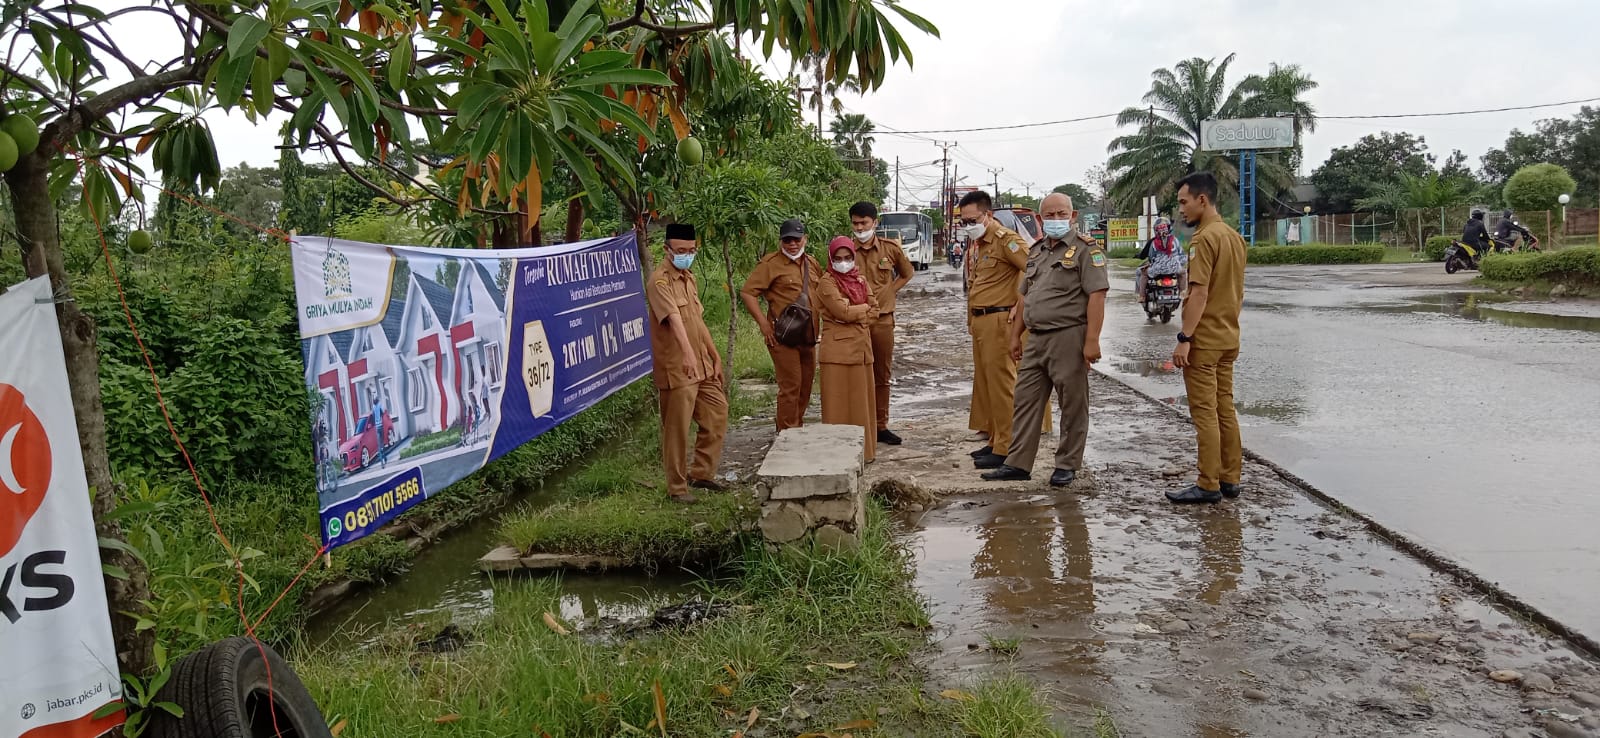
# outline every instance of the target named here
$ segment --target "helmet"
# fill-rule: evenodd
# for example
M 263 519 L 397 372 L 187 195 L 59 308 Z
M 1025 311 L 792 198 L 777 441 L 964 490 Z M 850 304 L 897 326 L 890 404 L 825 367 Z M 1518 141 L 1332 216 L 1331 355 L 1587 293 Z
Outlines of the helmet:
M 1510 219 L 1513 217 L 1513 213 L 1512 209 L 1508 208 L 1502 212 L 1502 217 L 1506 219 Z
M 1484 211 L 1480 209 L 1473 209 L 1471 212 L 1470 219 L 1479 220 L 1483 219 L 1485 215 Z
M 1167 235 L 1171 229 L 1171 223 L 1166 217 L 1159 217 L 1156 222 L 1154 228 L 1157 233 L 1161 235 Z

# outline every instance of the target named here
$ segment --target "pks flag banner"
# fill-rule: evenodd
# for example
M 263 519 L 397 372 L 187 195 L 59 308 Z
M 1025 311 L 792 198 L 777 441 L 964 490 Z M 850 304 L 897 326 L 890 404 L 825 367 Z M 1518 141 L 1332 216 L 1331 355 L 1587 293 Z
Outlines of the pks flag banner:
M 642 275 L 633 234 L 551 247 L 510 250 L 445 249 L 371 244 L 320 237 L 295 237 L 291 245 L 306 384 L 309 397 L 322 537 L 331 548 L 357 540 L 449 485 L 651 372 L 651 360 Z
M 120 711 L 96 720 L 97 710 L 121 699 L 121 686 L 88 491 L 49 278 L 40 277 L 13 287 L 0 296 L 0 430 L 0 738 L 89 738 L 102 735 L 124 721 Z

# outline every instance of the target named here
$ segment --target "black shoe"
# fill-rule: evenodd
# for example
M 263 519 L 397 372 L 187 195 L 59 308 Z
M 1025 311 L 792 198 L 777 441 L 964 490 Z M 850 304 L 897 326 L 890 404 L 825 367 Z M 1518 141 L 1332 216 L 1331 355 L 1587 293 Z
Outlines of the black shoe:
M 991 445 L 986 445 L 979 449 L 971 452 L 968 455 L 975 459 L 992 454 L 993 449 Z
M 1031 473 L 1022 469 L 1003 464 L 996 469 L 982 474 L 981 478 L 986 481 L 1026 481 L 1031 480 Z
M 974 458 L 975 469 L 996 469 L 1004 465 L 1006 457 L 991 453 Z
M 1070 485 L 1075 479 L 1075 470 L 1057 468 L 1052 474 L 1049 481 L 1050 486 L 1055 487 L 1065 487 Z
M 1230 499 L 1239 497 L 1242 490 L 1241 484 L 1237 483 L 1221 482 L 1221 486 L 1220 491 L 1223 496 Z
M 1167 491 L 1166 496 L 1171 502 L 1181 504 L 1204 503 L 1216 503 L 1222 499 L 1221 491 L 1204 490 L 1195 484 L 1181 491 Z
M 716 492 L 721 492 L 725 491 L 729 488 L 722 483 L 714 480 L 690 479 L 688 485 L 693 488 Z
M 896 446 L 901 445 L 902 438 L 888 429 L 882 429 L 877 432 L 877 442 L 889 445 Z

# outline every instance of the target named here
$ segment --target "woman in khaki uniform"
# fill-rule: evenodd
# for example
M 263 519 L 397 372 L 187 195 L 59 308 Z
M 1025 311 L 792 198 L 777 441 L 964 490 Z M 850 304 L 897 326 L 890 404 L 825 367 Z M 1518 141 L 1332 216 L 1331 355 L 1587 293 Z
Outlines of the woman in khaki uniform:
M 870 327 L 879 312 L 879 304 L 855 265 L 856 249 L 850 238 L 841 236 L 833 240 L 828 247 L 830 263 L 826 276 L 817 282 L 816 303 L 823 320 L 822 336 L 816 356 L 821 370 L 822 422 L 826 424 L 862 425 L 865 442 L 864 458 L 870 462 L 875 458 L 876 410 L 871 332 Z

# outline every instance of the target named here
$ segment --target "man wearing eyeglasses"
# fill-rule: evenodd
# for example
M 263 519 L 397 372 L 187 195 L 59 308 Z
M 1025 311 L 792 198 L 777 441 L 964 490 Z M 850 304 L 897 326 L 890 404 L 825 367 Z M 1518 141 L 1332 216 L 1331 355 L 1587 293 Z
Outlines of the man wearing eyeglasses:
M 805 224 L 800 219 L 788 219 L 780 225 L 780 249 L 760 260 L 745 281 L 740 292 L 741 302 L 760 328 L 773 363 L 779 390 L 776 411 L 776 427 L 778 431 L 801 426 L 812 395 L 816 368 L 815 343 L 791 346 L 778 341 L 773 328 L 779 317 L 790 305 L 798 304 L 812 310 L 814 327 L 811 336 L 820 336 L 820 312 L 812 308 L 818 279 L 824 274 L 821 265 L 806 252 L 807 236 Z M 760 302 L 763 298 L 767 304 L 766 312 L 761 311 Z
M 1009 356 L 1021 362 L 1016 382 L 1012 445 L 1003 465 L 981 476 L 986 481 L 1029 481 L 1039 445 L 1041 420 L 1047 415 L 1049 397 L 1053 389 L 1060 401 L 1062 430 L 1049 483 L 1055 488 L 1070 485 L 1082 464 L 1088 429 L 1088 368 L 1102 357 L 1099 342 L 1109 285 L 1106 256 L 1096 240 L 1075 230 L 1076 212 L 1068 195 L 1053 192 L 1040 203 L 1045 238 L 1033 244 L 1021 284 L 1020 314 L 1010 327 Z
M 1028 260 L 1028 245 L 1021 235 L 1002 226 L 992 217 L 992 199 L 984 191 L 972 191 L 959 200 L 960 223 L 971 242 L 968 252 L 968 322 L 973 341 L 974 371 L 972 411 L 972 425 L 989 436 L 990 444 L 972 453 L 977 469 L 996 469 L 1004 464 L 1012 439 L 1013 394 L 1017 376 L 1017 364 L 1010 351 L 1011 326 L 1019 317 L 1019 284 Z

